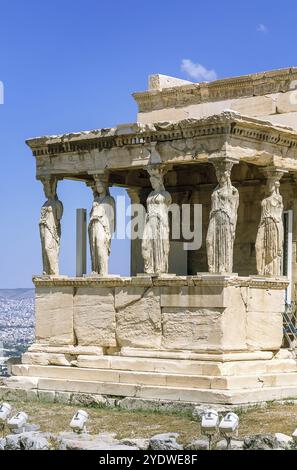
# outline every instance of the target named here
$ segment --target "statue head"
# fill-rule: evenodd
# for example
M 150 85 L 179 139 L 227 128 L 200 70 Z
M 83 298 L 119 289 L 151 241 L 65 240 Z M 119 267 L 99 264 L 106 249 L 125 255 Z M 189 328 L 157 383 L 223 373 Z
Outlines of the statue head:
M 280 183 L 278 178 L 269 177 L 267 181 L 267 184 L 268 190 L 271 195 L 274 193 L 279 194 Z
M 220 161 L 216 162 L 215 167 L 216 176 L 219 186 L 222 187 L 227 186 L 225 185 L 231 186 L 231 178 L 230 180 L 231 175 L 231 171 L 233 166 L 233 162 L 227 161 Z
M 279 194 L 280 182 L 280 180 L 286 171 L 278 168 L 276 167 L 266 167 L 262 169 L 264 175 L 267 179 L 267 190 L 270 195 L 277 194 Z
M 217 169 L 216 174 L 216 176 L 220 187 L 222 187 L 226 185 L 231 185 L 230 175 L 230 171 L 226 170 L 222 171 L 218 171 Z
M 98 175 L 94 175 L 94 184 L 92 190 L 93 188 L 94 197 L 95 195 L 104 196 L 108 191 L 108 176 L 104 174 L 105 175 L 100 175 L 102 174 Z

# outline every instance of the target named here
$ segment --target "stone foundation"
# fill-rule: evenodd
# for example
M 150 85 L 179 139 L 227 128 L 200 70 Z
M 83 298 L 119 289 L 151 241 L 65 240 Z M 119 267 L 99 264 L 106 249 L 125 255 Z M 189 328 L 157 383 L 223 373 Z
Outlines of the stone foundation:
M 159 277 L 141 276 L 133 278 L 36 278 L 36 342 L 23 357 L 22 364 L 12 366 L 12 376 L 6 382 L 7 389 L 14 390 L 19 389 L 42 395 L 52 393 L 101 395 L 140 400 L 160 400 L 190 403 L 244 404 L 297 397 L 297 362 L 290 351 L 280 350 L 282 339 L 282 320 L 287 282 L 283 279 L 265 279 L 257 277 L 202 275 L 187 277 L 169 276 Z
M 283 279 L 265 279 L 257 277 L 245 277 L 202 274 L 195 276 L 168 276 L 160 277 L 142 276 L 127 278 L 114 277 L 102 278 L 98 277 L 82 278 L 35 278 L 36 292 L 36 345 L 42 353 L 49 346 L 56 347 L 55 352 L 64 352 L 65 347 L 76 348 L 98 348 L 107 355 L 126 347 L 165 351 L 188 350 L 192 352 L 223 352 L 264 350 L 271 351 L 278 351 L 282 341 L 282 314 L 284 307 L 284 292 L 287 282 Z

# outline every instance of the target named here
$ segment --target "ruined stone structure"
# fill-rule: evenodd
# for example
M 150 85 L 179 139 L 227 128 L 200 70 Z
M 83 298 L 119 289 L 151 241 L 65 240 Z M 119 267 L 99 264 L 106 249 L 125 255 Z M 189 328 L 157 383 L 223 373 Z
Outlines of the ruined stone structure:
M 99 394 L 133 398 L 190 402 L 238 404 L 297 396 L 297 363 L 293 351 L 282 347 L 284 303 L 294 299 L 297 280 L 297 178 L 297 67 L 247 76 L 197 84 L 158 75 L 150 78 L 148 91 L 134 94 L 139 110 L 136 124 L 122 124 L 114 128 L 32 139 L 27 142 L 36 160 L 38 179 L 45 184 L 50 179 L 55 193 L 45 207 L 59 204 L 55 188 L 68 178 L 82 181 L 93 188 L 97 230 L 106 233 L 103 250 L 94 242 L 93 247 L 101 261 L 92 264 L 97 275 L 73 278 L 57 274 L 51 263 L 44 263 L 45 274 L 34 278 L 36 289 L 36 342 L 23 357 L 22 364 L 13 366 L 13 376 L 7 380 L 7 387 L 28 389 L 39 392 L 48 391 Z M 111 233 L 105 211 L 101 212 L 100 199 L 108 197 L 107 186 L 126 187 L 132 202 L 143 204 L 147 210 L 146 239 L 132 241 L 131 277 L 107 276 L 107 260 Z M 195 250 L 183 250 L 184 239 L 174 240 L 169 232 L 167 209 L 171 201 L 176 204 L 202 204 L 202 247 Z M 95 183 L 102 178 L 106 183 L 102 196 L 96 194 Z M 293 218 L 293 229 L 291 234 L 287 221 Z M 60 237 L 55 237 L 55 251 Z

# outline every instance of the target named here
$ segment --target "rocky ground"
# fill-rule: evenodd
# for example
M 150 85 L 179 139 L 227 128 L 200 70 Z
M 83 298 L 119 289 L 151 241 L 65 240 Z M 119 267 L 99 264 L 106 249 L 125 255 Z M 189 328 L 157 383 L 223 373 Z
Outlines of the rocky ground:
M 79 435 L 71 431 L 69 425 L 72 417 L 79 407 L 52 403 L 14 402 L 13 407 L 13 412 L 24 411 L 29 415 L 29 421 L 39 428 L 34 431 L 30 430 L 21 434 L 10 434 L 7 428 L 0 442 L 0 450 L 9 450 L 62 449 L 133 450 L 139 449 L 144 450 L 187 449 L 196 450 L 208 448 L 208 441 L 201 433 L 200 420 L 205 407 L 197 407 L 194 413 L 180 413 L 159 412 L 140 410 L 122 410 L 106 407 L 84 407 L 90 416 L 87 426 L 87 432 Z M 246 449 L 283 450 L 296 449 L 291 435 L 297 427 L 297 404 L 292 403 L 278 404 L 271 403 L 261 407 L 248 410 L 235 410 L 239 414 L 240 422 L 238 435 L 231 441 L 231 449 L 237 450 Z M 213 449 L 226 449 L 226 441 L 220 435 L 216 435 L 213 441 Z M 223 416 L 227 410 L 221 409 L 219 414 Z
M 5 437 L 0 439 L 0 450 L 161 450 L 207 450 L 209 446 L 208 442 L 205 438 L 195 439 L 185 445 L 179 443 L 179 433 L 166 433 L 155 435 L 149 438 L 131 438 L 117 439 L 116 433 L 101 433 L 93 435 L 87 433 L 77 434 L 73 432 L 63 432 L 56 434 L 34 431 L 32 432 L 24 432 L 20 434 L 10 434 Z M 291 437 L 280 433 L 277 434 L 255 435 L 248 436 L 242 440 L 233 438 L 228 449 L 233 450 L 297 450 L 297 446 Z M 213 443 L 212 450 L 226 450 L 227 446 L 226 440 L 222 438 Z

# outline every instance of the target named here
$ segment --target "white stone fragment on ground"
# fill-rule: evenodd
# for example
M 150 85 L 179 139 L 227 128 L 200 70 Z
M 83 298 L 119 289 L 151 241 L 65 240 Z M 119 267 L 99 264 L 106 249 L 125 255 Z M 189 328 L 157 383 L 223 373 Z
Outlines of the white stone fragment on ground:
M 119 440 L 115 439 L 116 435 L 115 433 L 102 433 L 95 435 L 90 435 L 86 433 L 79 434 L 72 432 L 63 432 L 58 435 L 58 446 L 59 450 L 101 450 L 105 449 L 110 446 L 114 446 L 119 444 Z
M 231 442 L 229 448 L 231 450 L 243 450 L 244 441 L 236 440 L 231 440 Z M 224 439 L 223 439 L 216 444 L 215 448 L 218 450 L 226 450 L 227 448 L 227 441 Z
M 101 395 L 95 394 L 84 394 L 78 393 L 76 394 L 72 394 L 71 400 L 71 404 L 76 405 L 86 405 L 84 406 L 96 405 L 103 406 L 107 404 L 107 402 L 106 398 Z
M 197 439 L 192 441 L 185 446 L 185 450 L 208 450 L 209 448 L 209 443 L 207 440 L 203 439 Z
M 292 437 L 282 433 L 275 433 L 275 437 L 278 442 L 279 442 L 281 446 L 283 446 L 289 450 L 294 442 Z
M 19 435 L 10 435 L 6 436 L 5 450 L 20 450 L 20 444 Z
M 244 439 L 244 444 L 243 449 L 246 450 L 285 450 L 289 448 L 287 443 L 281 442 L 274 435 L 270 434 L 266 434 L 262 435 L 258 434 L 259 435 L 253 435 L 249 436 Z
M 20 446 L 21 449 L 26 450 L 48 450 L 50 449 L 50 445 L 48 441 L 41 433 L 32 432 L 30 433 L 23 433 L 23 434 L 19 436 Z
M 27 432 L 16 434 L 17 435 L 12 434 L 1 440 L 0 449 L 1 451 L 1 444 L 4 448 L 4 450 L 49 450 L 50 446 L 48 438 L 49 438 L 50 434 L 33 431 L 34 432 Z
M 163 434 L 159 434 L 154 436 L 150 439 L 149 448 L 151 450 L 183 450 L 183 447 L 179 444 L 178 444 L 176 440 L 180 434 L 176 433 L 165 433 Z
M 128 438 L 120 440 L 120 444 L 121 444 L 129 446 L 136 447 L 141 450 L 147 450 L 149 447 L 150 439 L 140 438 Z
M 109 450 L 107 451 L 119 450 L 183 450 L 183 446 L 177 443 L 178 433 L 166 433 L 154 435 L 150 438 L 127 438 L 119 440 L 116 437 L 116 433 L 100 433 L 95 435 L 91 435 L 87 433 L 78 434 L 73 432 L 63 432 L 56 435 L 42 432 L 33 431 L 21 433 L 16 435 L 12 434 L 8 435 L 4 438 L 0 438 L 0 450 L 49 450 L 53 448 L 60 450 Z M 281 433 L 273 434 L 262 434 L 247 436 L 244 440 L 232 439 L 229 450 L 287 450 L 294 449 L 294 441 L 292 437 Z M 194 439 L 185 446 L 185 450 L 208 450 L 209 444 L 207 439 L 199 438 L 201 439 Z M 226 450 L 227 446 L 227 440 L 223 439 L 218 442 L 212 444 L 212 449 L 219 450 Z

